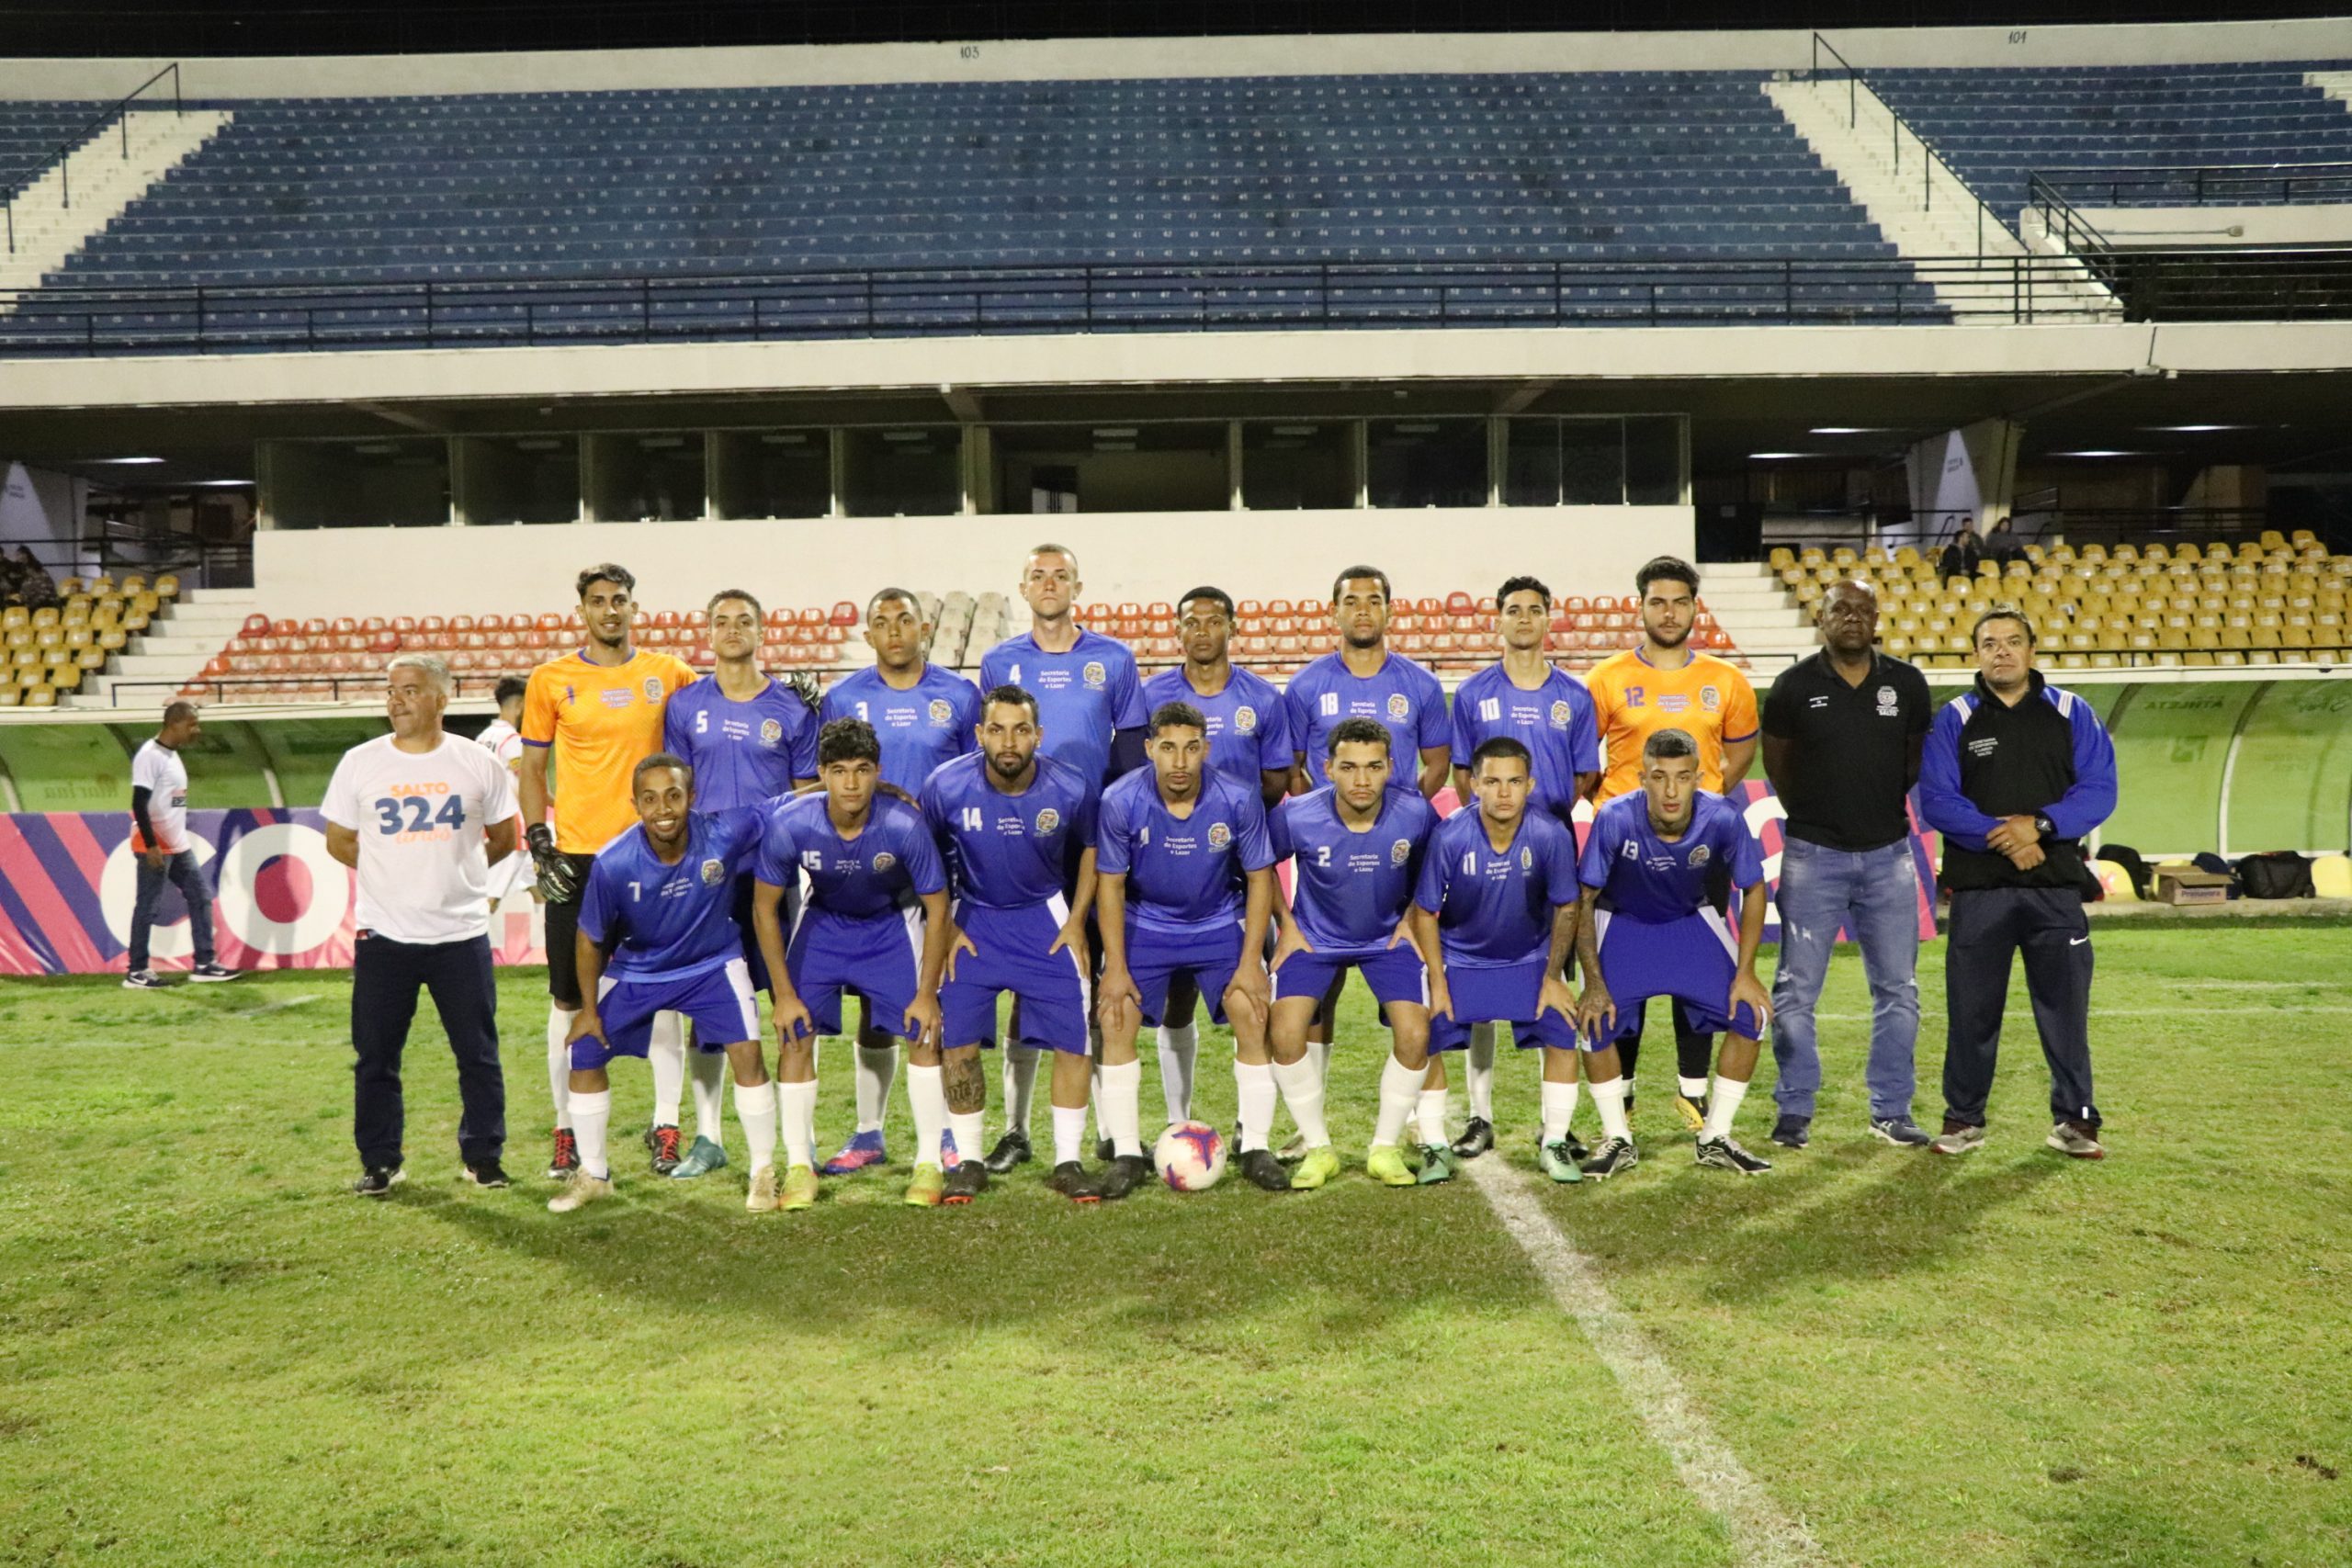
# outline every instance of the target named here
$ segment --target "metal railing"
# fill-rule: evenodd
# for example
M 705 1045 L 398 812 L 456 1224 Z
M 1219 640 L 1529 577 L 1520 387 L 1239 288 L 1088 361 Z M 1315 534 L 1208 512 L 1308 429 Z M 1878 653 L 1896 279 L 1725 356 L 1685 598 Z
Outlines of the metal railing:
M 173 62 L 87 121 L 60 143 L 23 167 L 0 188 L 0 212 L 5 212 L 7 252 L 13 255 L 16 249 L 15 214 L 19 181 L 28 188 L 53 161 L 58 164 L 61 179 L 62 207 L 71 209 L 71 154 L 85 138 L 119 116 L 123 160 L 129 160 L 130 105 L 167 75 L 172 79 L 173 111 L 175 116 L 185 115 L 179 62 Z
M 2109 204 L 2196 205 L 2352 201 L 2352 163 L 2301 164 L 2159 165 L 2127 168 L 2064 167 L 2037 171 L 2030 175 L 2029 186 L 2076 203 L 2103 200 Z
M 1934 173 L 1938 169 L 1975 204 L 1975 250 L 1980 256 L 1984 253 L 1984 222 L 1990 209 L 1973 186 L 1960 174 L 1931 140 L 1908 122 L 1890 100 L 1871 87 L 1874 99 L 1884 108 L 1890 119 L 1891 158 L 1895 175 L 1902 174 L 1903 136 L 1907 132 L 1917 149 L 1915 159 L 1921 166 L 1922 210 L 1933 210 Z M 1817 31 L 1812 33 L 1810 79 L 1822 80 L 1821 56 L 1826 51 L 1844 73 L 1849 87 L 1849 121 L 1850 130 L 1859 130 L 1859 91 L 1870 85 L 1866 77 Z M 1997 226 L 2000 220 L 1996 213 L 1993 220 Z

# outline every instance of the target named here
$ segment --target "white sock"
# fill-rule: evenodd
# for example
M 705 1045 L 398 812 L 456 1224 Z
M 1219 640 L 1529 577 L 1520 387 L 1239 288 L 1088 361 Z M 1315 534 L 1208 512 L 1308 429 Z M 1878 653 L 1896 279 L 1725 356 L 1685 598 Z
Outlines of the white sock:
M 1140 1060 L 1123 1064 L 1106 1064 L 1096 1069 L 1103 1098 L 1096 1106 L 1098 1125 L 1107 1125 L 1107 1135 L 1113 1140 L 1114 1155 L 1123 1157 L 1140 1157 L 1139 1103 L 1141 1067 Z
M 1376 1148 L 1395 1145 L 1416 1109 L 1421 1094 L 1427 1067 L 1408 1068 L 1391 1054 L 1385 1057 L 1380 1083 L 1376 1129 L 1370 1146 Z
M 1710 1137 L 1724 1137 L 1729 1135 L 1734 1117 L 1747 1091 L 1747 1083 L 1735 1082 L 1718 1075 L 1713 1079 L 1704 1134 Z
M 1269 1069 L 1307 1148 L 1327 1147 L 1330 1142 L 1325 1113 L 1325 1089 L 1310 1054 L 1291 1064 L 1273 1063 Z
M 799 1083 L 784 1082 L 779 1086 L 777 1101 L 787 1166 L 813 1164 L 813 1116 L 818 1089 L 816 1080 Z
M 1471 1025 L 1464 1056 L 1467 1071 L 1468 1115 L 1493 1123 L 1493 1082 L 1497 1054 L 1497 1025 L 1490 1021 Z
M 683 1018 L 673 1011 L 656 1012 L 650 1026 L 648 1056 L 652 1080 L 654 1100 L 653 1124 L 657 1126 L 676 1126 L 680 1121 L 685 1075 Z
M 1624 1105 L 1627 1087 L 1626 1079 L 1620 1077 L 1604 1081 L 1591 1081 L 1589 1086 L 1602 1125 L 1604 1136 L 1631 1139 Z
M 1196 1023 L 1175 1028 L 1161 1026 L 1156 1031 L 1162 1090 L 1169 1122 L 1190 1121 L 1197 1056 L 1198 1032 Z
M 1444 1145 L 1447 1141 L 1447 1090 L 1423 1089 L 1419 1096 L 1417 1118 L 1420 1141 L 1426 1145 Z
M 1098 1140 L 1111 1140 L 1113 1135 L 1105 1110 L 1103 1069 L 1099 1060 L 1090 1064 L 1090 1096 L 1089 1108 L 1091 1113 Z
M 942 1133 L 948 1120 L 942 1067 L 910 1064 L 907 1070 L 908 1089 L 915 1129 L 914 1164 L 939 1165 Z
M 958 1112 L 951 1111 L 947 1112 L 948 1128 L 955 1140 L 959 1161 L 982 1159 L 986 1151 L 985 1140 L 984 1111 Z
M 1008 1042 L 1003 1046 L 1001 1069 L 1007 1131 L 1027 1134 L 1030 1127 L 1033 1095 L 1037 1074 L 1038 1052 L 1034 1048 Z M 986 1150 L 962 1151 L 959 1145 L 959 1154 L 976 1158 Z
M 1680 1093 L 1687 1099 L 1695 1100 L 1708 1093 L 1710 1086 L 1706 1077 L 1677 1077 Z
M 857 1046 L 854 1087 L 858 1134 L 881 1132 L 899 1061 L 899 1049 L 895 1042 L 876 1048 L 861 1043 Z M 935 1145 L 931 1154 L 935 1159 Z
M 572 1092 L 568 1099 L 583 1175 L 608 1179 L 611 1174 L 606 1156 L 606 1134 L 611 1113 L 611 1094 L 609 1089 L 591 1093 Z
M 1236 1061 L 1235 1067 L 1240 1125 L 1240 1151 L 1265 1150 L 1276 1106 L 1277 1089 L 1273 1068 L 1266 1064 L 1247 1064 Z
M 1545 1079 L 1540 1084 L 1542 1140 L 1547 1145 L 1566 1137 L 1573 1118 L 1580 1086 L 1578 1082 L 1555 1083 Z M 1623 1116 L 1621 1098 L 1618 1115 Z M 1600 1098 L 1596 1089 L 1596 1101 Z
M 1087 1107 L 1068 1108 L 1054 1104 L 1051 1108 L 1054 1150 L 1054 1164 L 1057 1166 L 1081 1158 L 1087 1117 Z
M 571 1069 L 571 1048 L 567 1042 L 569 1032 L 577 1016 L 576 1010 L 550 1006 L 548 1025 L 548 1067 L 555 1128 L 561 1129 L 573 1125 L 568 1108 L 568 1081 Z
M 707 1053 L 697 1050 L 687 1059 L 695 1108 L 696 1136 L 724 1145 L 724 1111 L 725 1087 L 729 1077 L 728 1059 L 723 1053 Z
M 753 1171 L 774 1165 L 778 1126 L 778 1096 L 774 1080 L 749 1088 L 738 1083 L 734 1091 L 736 1113 L 745 1132 L 751 1167 Z

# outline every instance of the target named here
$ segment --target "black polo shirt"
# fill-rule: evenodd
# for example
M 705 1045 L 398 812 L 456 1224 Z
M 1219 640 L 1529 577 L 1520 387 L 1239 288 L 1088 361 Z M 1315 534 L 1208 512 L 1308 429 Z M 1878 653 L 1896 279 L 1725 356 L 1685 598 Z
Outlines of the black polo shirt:
M 1850 852 L 1876 849 L 1906 838 L 1909 829 L 1905 806 L 1913 744 L 1931 728 L 1933 716 L 1928 683 L 1918 669 L 1905 661 L 1875 652 L 1870 676 L 1855 687 L 1836 671 L 1825 649 L 1788 668 L 1774 681 L 1762 707 L 1763 733 L 1791 742 L 1784 775 L 1772 780 L 1788 816 L 1782 829 L 1790 837 Z

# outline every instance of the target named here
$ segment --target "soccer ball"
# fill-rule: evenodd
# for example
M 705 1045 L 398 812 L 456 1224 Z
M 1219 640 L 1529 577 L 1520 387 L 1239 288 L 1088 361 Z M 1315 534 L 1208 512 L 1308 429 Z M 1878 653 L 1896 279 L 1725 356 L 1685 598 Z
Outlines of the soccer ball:
M 1216 1129 L 1200 1122 L 1185 1122 L 1170 1125 L 1156 1142 L 1152 1155 L 1158 1172 L 1170 1189 L 1180 1191 L 1199 1191 L 1216 1185 L 1227 1164 L 1225 1140 Z

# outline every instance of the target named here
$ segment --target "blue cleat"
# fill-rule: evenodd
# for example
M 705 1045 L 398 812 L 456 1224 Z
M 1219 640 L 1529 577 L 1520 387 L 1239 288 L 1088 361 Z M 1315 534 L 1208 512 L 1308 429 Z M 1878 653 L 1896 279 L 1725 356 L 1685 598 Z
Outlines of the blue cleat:
M 821 1173 L 828 1176 L 847 1175 L 869 1167 L 888 1164 L 888 1156 L 882 1131 L 858 1132 L 842 1145 L 839 1152 L 821 1167 Z

